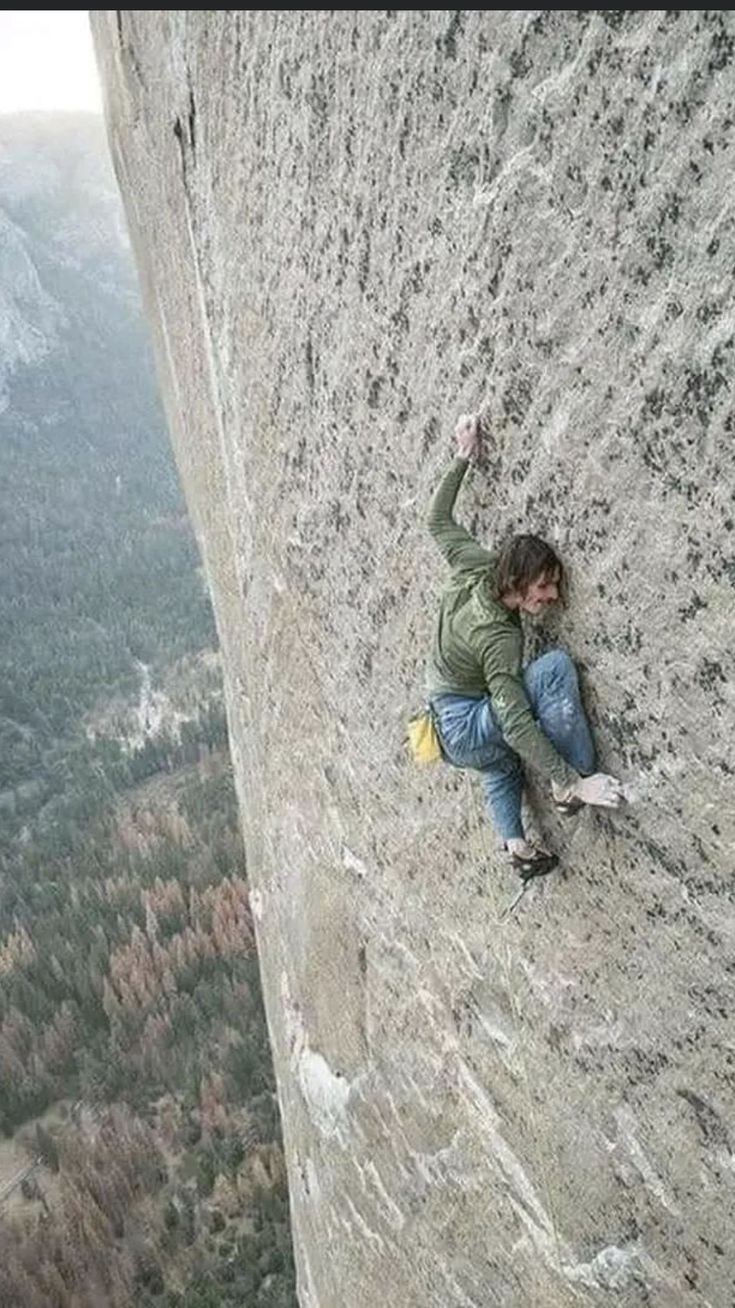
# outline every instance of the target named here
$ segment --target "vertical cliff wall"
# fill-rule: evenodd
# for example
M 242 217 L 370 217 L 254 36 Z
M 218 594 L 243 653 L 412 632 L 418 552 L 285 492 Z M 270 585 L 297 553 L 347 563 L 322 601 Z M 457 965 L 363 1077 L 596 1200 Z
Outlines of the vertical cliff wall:
M 284 1125 L 302 1308 L 536 1308 L 605 1304 L 724 1308 L 734 1301 L 735 1170 L 733 1104 L 733 725 L 733 450 L 735 21 L 730 11 L 104 12 L 92 18 L 106 89 L 109 134 L 146 295 L 173 439 L 211 581 L 227 672 L 230 724 Z M 417 701 L 442 567 L 421 526 L 427 500 L 449 457 L 455 414 L 481 406 L 490 432 L 488 458 L 465 487 L 459 513 L 488 541 L 522 524 L 555 540 L 571 570 L 571 599 L 555 634 L 583 664 L 604 767 L 625 777 L 633 803 L 618 817 L 587 813 L 562 831 L 540 794 L 537 818 L 562 855 L 563 872 L 530 894 L 514 916 L 501 918 L 513 889 L 471 780 L 445 769 L 418 775 L 403 756 L 404 716 Z

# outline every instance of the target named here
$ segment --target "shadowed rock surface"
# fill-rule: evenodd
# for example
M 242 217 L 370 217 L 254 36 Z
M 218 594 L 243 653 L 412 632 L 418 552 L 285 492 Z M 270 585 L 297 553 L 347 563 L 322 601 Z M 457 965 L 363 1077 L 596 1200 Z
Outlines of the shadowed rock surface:
M 109 134 L 140 268 L 173 438 L 211 582 L 226 668 L 231 733 L 286 1141 L 302 1308 L 554 1308 L 569 1305 L 722 1308 L 734 1299 L 735 1171 L 733 1109 L 733 586 L 733 349 L 735 20 L 729 11 L 265 12 L 103 11 L 92 20 L 107 91 Z M 455 414 L 481 407 L 490 433 L 487 459 L 463 490 L 458 515 L 487 541 L 522 525 L 552 538 L 571 567 L 570 601 L 554 633 L 583 665 L 604 768 L 625 778 L 633 803 L 618 817 L 586 814 L 562 830 L 538 789 L 538 821 L 562 854 L 563 872 L 529 894 L 516 915 L 499 920 L 514 888 L 483 814 L 479 785 L 445 768 L 418 774 L 404 759 L 404 718 L 418 700 L 442 566 L 422 527 L 426 503 L 449 458 Z

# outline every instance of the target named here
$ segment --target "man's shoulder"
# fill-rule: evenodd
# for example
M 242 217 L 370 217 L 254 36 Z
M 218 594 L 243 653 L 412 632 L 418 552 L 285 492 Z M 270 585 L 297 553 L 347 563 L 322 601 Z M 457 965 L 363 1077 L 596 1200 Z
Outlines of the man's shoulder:
M 494 627 L 501 626 L 509 629 L 515 629 L 518 624 L 514 614 L 493 594 L 493 574 L 486 573 L 483 578 L 478 579 L 478 584 L 472 589 L 472 605 L 474 614 L 478 623 L 490 625 Z
M 493 596 L 489 578 L 486 572 L 477 576 L 476 581 L 468 587 L 467 602 L 463 605 L 459 615 L 463 636 L 475 647 L 502 634 L 520 636 L 520 628 L 513 614 L 498 600 Z

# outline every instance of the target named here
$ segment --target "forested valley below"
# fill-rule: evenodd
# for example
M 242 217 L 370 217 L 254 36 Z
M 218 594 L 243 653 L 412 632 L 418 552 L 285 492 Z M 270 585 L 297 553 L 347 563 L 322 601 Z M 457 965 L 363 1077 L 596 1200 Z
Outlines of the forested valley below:
M 0 1306 L 10 1308 L 289 1308 L 296 1304 L 285 1167 L 227 738 L 221 671 L 212 612 L 155 393 L 150 355 L 101 122 L 90 115 L 0 117 L 0 538 L 3 558 L 0 585 Z

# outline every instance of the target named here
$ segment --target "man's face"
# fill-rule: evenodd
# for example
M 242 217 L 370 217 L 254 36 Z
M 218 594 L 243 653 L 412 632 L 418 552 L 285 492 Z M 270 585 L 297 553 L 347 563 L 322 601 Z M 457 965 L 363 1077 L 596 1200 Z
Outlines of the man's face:
M 538 616 L 551 604 L 555 603 L 559 597 L 560 576 L 558 571 L 551 575 L 544 574 L 529 585 L 521 601 L 519 606 L 522 611 L 532 616 Z

